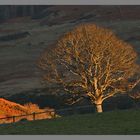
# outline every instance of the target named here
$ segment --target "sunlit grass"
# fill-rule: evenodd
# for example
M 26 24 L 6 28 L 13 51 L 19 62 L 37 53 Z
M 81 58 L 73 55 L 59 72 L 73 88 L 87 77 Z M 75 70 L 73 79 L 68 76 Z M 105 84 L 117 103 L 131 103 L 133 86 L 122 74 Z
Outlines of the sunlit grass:
M 32 135 L 32 134 L 36 135 L 45 134 L 62 134 L 66 135 L 68 134 L 87 135 L 107 135 L 105 134 L 114 135 L 119 135 L 117 134 L 123 135 L 130 134 L 128 135 L 135 134 L 140 134 L 140 110 L 126 110 L 124 111 L 119 111 L 107 112 L 100 114 L 94 114 L 76 115 L 49 120 L 40 120 L 29 122 L 20 122 L 3 126 L 0 126 L 0 134 L 28 134 Z

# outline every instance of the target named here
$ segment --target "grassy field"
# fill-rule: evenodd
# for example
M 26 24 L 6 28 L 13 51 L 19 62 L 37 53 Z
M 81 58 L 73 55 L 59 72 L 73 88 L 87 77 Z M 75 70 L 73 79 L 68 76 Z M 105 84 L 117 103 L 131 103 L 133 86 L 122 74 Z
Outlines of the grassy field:
M 100 114 L 94 114 L 76 115 L 65 117 L 63 117 L 51 120 L 43 120 L 28 122 L 21 122 L 13 124 L 9 124 L 1 126 L 0 127 L 0 133 L 1 135 L 10 134 L 17 135 L 15 134 L 22 135 L 50 135 L 55 135 L 55 134 L 59 135 L 63 134 L 64 135 L 119 135 L 131 135 L 135 134 L 136 135 L 140 134 L 140 110 L 127 110 L 123 111 L 119 111 L 107 112 Z

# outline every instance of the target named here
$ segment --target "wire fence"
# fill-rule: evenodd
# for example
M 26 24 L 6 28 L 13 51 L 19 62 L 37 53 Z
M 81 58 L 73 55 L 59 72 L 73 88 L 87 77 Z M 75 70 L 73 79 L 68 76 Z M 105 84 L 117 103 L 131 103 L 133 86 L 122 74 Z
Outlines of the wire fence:
M 49 119 L 56 118 L 60 116 L 66 116 L 74 114 L 79 114 L 92 113 L 94 112 L 94 108 L 93 105 L 86 105 L 88 106 L 84 106 L 72 107 L 63 109 L 53 110 L 49 110 L 42 112 L 35 112 L 28 114 L 20 115 L 16 116 L 12 116 L 1 118 L 0 119 L 0 124 L 9 123 L 14 123 L 20 121 L 28 121 L 26 120 L 31 121 L 45 119 Z

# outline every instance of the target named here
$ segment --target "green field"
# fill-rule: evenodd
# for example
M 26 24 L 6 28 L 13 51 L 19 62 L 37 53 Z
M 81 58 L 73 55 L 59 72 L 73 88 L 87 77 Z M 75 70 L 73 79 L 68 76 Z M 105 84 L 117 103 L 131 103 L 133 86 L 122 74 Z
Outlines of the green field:
M 52 135 L 56 135 L 54 134 L 61 135 L 111 135 L 131 135 L 135 134 L 136 135 L 140 134 L 140 110 L 124 110 L 126 111 L 121 111 L 107 112 L 100 114 L 94 114 L 76 115 L 65 117 L 63 117 L 51 120 L 43 120 L 28 122 L 20 122 L 13 124 L 9 124 L 1 126 L 0 127 L 0 133 L 1 135 L 10 134 L 17 135 L 15 134 L 24 135 Z

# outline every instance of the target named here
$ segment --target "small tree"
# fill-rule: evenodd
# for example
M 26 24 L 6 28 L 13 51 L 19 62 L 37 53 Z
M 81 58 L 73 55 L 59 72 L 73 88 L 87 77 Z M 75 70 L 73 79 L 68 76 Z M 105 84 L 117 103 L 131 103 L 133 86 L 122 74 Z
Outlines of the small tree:
M 138 108 L 139 107 L 140 97 L 140 93 L 138 89 L 135 90 L 131 93 L 128 94 L 128 96 L 132 98 L 134 102 L 135 106 L 135 108 Z
M 114 33 L 107 29 L 97 26 L 93 24 L 84 24 L 78 26 L 71 31 L 65 34 L 53 45 L 46 51 L 42 55 L 40 59 L 39 65 L 45 72 L 44 76 L 44 80 L 47 81 L 48 85 L 53 83 L 53 86 L 57 87 L 57 90 L 63 90 L 69 93 L 74 97 L 76 97 L 75 101 L 73 97 L 73 103 L 74 103 L 80 100 L 84 97 L 89 97 L 91 103 L 95 104 L 98 112 L 102 112 L 102 104 L 104 100 L 115 95 L 115 94 L 125 92 L 134 88 L 140 80 L 135 76 L 138 74 L 137 71 L 139 67 L 136 63 L 137 56 L 135 52 L 132 47 L 128 44 L 117 38 Z

